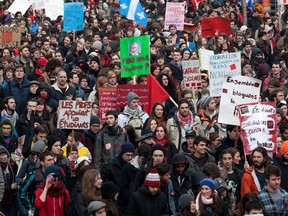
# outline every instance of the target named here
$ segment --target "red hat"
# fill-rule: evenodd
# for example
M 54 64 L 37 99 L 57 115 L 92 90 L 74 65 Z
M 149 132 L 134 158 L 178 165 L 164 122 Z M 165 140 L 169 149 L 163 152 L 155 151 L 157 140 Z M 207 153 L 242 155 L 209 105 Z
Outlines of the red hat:
M 42 57 L 37 61 L 37 64 L 40 66 L 46 66 L 48 60 L 46 58 Z
M 160 187 L 161 183 L 160 181 L 160 177 L 156 168 L 152 168 L 149 173 L 146 177 L 144 182 L 144 186 L 159 187 Z
M 33 23 L 35 21 L 35 17 L 31 15 L 27 17 L 30 18 L 32 21 Z
M 95 1 L 92 0 L 90 3 L 90 5 L 95 5 Z

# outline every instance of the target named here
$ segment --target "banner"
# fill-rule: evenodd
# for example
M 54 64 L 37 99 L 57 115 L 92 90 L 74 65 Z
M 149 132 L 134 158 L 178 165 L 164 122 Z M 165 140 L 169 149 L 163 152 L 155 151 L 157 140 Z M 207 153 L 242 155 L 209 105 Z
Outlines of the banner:
M 60 100 L 59 103 L 59 113 L 57 123 L 57 128 L 60 129 L 89 129 L 90 125 L 91 109 L 92 109 L 91 102 L 83 101 L 62 100 Z
M 236 106 L 239 105 L 248 103 L 259 102 L 261 83 L 262 81 L 257 79 L 245 76 L 239 76 L 229 77 L 231 76 L 224 78 L 223 86 L 220 103 L 218 122 L 233 125 L 240 125 L 240 122 Z
M 28 9 L 34 1 L 35 0 L 16 0 L 14 1 L 13 1 L 12 5 L 8 8 L 8 12 L 9 12 L 15 15 L 18 11 L 22 13 L 24 15 Z
M 209 62 L 209 77 L 210 83 L 209 81 L 210 91 L 210 96 L 214 97 L 222 95 L 221 94 L 222 86 L 223 82 L 223 78 L 226 76 L 230 76 L 241 75 L 241 61 L 240 52 L 235 52 L 237 53 L 230 53 L 214 55 L 209 57 L 210 61 Z
M 231 33 L 230 24 L 230 20 L 226 18 L 220 17 L 214 17 L 212 18 L 203 18 L 201 19 L 202 37 L 215 37 L 215 32 L 218 31 L 218 35 L 225 33 L 229 38 Z
M 84 28 L 84 3 L 82 2 L 73 2 L 71 3 L 64 3 L 64 24 L 63 31 L 74 31 L 72 30 L 78 31 L 82 31 Z
M 50 18 L 52 20 L 56 20 L 59 15 L 64 16 L 64 0 L 44 0 L 45 8 L 45 16 Z
M 117 88 L 117 106 L 123 107 L 127 105 L 127 96 L 129 92 L 133 92 L 137 94 L 139 97 L 139 101 L 141 106 L 147 106 L 149 103 L 149 95 L 148 86 L 146 85 L 118 85 Z
M 214 51 L 205 49 L 199 49 L 198 52 L 199 57 L 200 65 L 201 70 L 207 70 L 209 71 L 210 56 L 213 56 L 214 55 Z
M 185 6 L 183 2 L 181 3 L 166 2 L 166 6 L 165 21 L 164 30 L 169 30 L 169 25 L 173 24 L 176 25 L 177 29 L 182 31 L 184 28 L 184 20 Z
M 139 75 L 145 75 L 149 73 L 150 71 L 150 42 L 149 37 L 150 36 L 146 35 L 145 36 L 141 36 L 126 38 L 121 38 L 120 41 L 120 47 L 121 53 L 120 51 L 121 67 L 121 77 L 129 77 Z
M 199 67 L 199 60 L 190 60 L 186 61 L 182 61 L 183 75 L 184 79 L 184 84 L 186 88 L 195 87 L 200 87 L 202 86 L 201 75 Z
M 265 148 L 269 152 L 275 153 L 277 147 L 276 143 L 277 135 L 277 129 L 276 112 L 275 103 L 271 102 L 265 102 L 261 103 L 257 103 L 243 104 L 238 106 L 238 110 L 240 118 L 240 124 L 241 132 L 243 139 L 244 152 L 249 156 L 255 148 L 260 146 Z
M 21 38 L 21 29 L 20 27 L 16 27 L 0 26 L 0 48 L 2 49 L 6 47 L 14 47 L 12 48 L 18 47 L 20 46 Z
M 99 117 L 101 121 L 105 121 L 106 120 L 105 115 L 108 111 L 118 111 L 117 108 L 117 88 L 112 88 L 106 87 L 108 88 L 99 88 L 99 103 L 100 113 L 100 117 Z

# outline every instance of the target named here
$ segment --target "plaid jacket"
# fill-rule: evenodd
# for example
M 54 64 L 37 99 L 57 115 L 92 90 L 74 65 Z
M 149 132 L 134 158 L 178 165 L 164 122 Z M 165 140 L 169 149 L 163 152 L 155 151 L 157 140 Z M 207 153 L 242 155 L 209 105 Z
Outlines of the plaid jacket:
M 282 189 L 280 187 L 280 192 L 282 193 L 282 197 L 281 201 L 282 203 L 280 208 L 277 207 L 272 198 L 270 195 L 269 191 L 268 191 L 265 186 L 258 194 L 258 196 L 264 207 L 264 215 L 267 216 L 287 216 L 288 214 L 288 193 Z

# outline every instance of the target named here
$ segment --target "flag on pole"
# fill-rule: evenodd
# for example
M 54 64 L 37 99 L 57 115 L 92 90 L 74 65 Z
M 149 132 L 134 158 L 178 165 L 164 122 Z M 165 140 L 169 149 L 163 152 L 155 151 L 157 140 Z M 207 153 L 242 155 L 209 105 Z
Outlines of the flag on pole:
M 119 13 L 124 16 L 128 19 L 133 20 L 138 23 L 145 27 L 147 26 L 147 19 L 148 19 L 147 15 L 139 1 L 140 0 L 120 0 L 120 2 Z
M 147 83 L 148 81 L 149 97 L 149 103 L 147 107 L 144 107 L 144 109 L 147 113 L 151 113 L 153 105 L 156 102 L 162 103 L 171 96 L 166 92 L 166 91 L 154 77 L 154 76 L 149 73 L 148 76 Z

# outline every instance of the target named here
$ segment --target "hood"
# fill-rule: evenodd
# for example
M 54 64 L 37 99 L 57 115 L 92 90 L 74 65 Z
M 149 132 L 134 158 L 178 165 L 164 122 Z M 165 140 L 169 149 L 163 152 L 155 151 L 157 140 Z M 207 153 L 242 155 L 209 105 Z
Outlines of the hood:
M 184 154 L 180 153 L 178 153 L 174 155 L 172 159 L 172 161 L 173 167 L 178 164 L 183 164 L 183 162 L 186 166 L 187 169 L 189 165 L 189 162 Z
M 9 159 L 10 157 L 10 155 L 7 149 L 4 147 L 0 145 L 0 152 L 3 152 L 1 153 L 6 152 L 8 156 Z M 9 161 L 9 160 L 8 159 L 8 161 Z
M 181 153 L 187 156 L 191 155 L 192 153 L 187 149 L 188 147 L 188 145 L 186 141 L 184 142 L 180 145 L 179 153 Z
M 36 92 L 36 95 L 40 96 L 39 95 L 41 90 L 43 89 L 47 90 L 49 95 L 51 95 L 51 91 L 50 88 L 46 82 L 42 82 L 42 84 L 41 82 Z
M 137 169 L 141 168 L 140 167 L 139 162 L 138 164 L 138 160 L 139 156 L 138 155 L 136 156 L 131 160 L 130 164 Z

